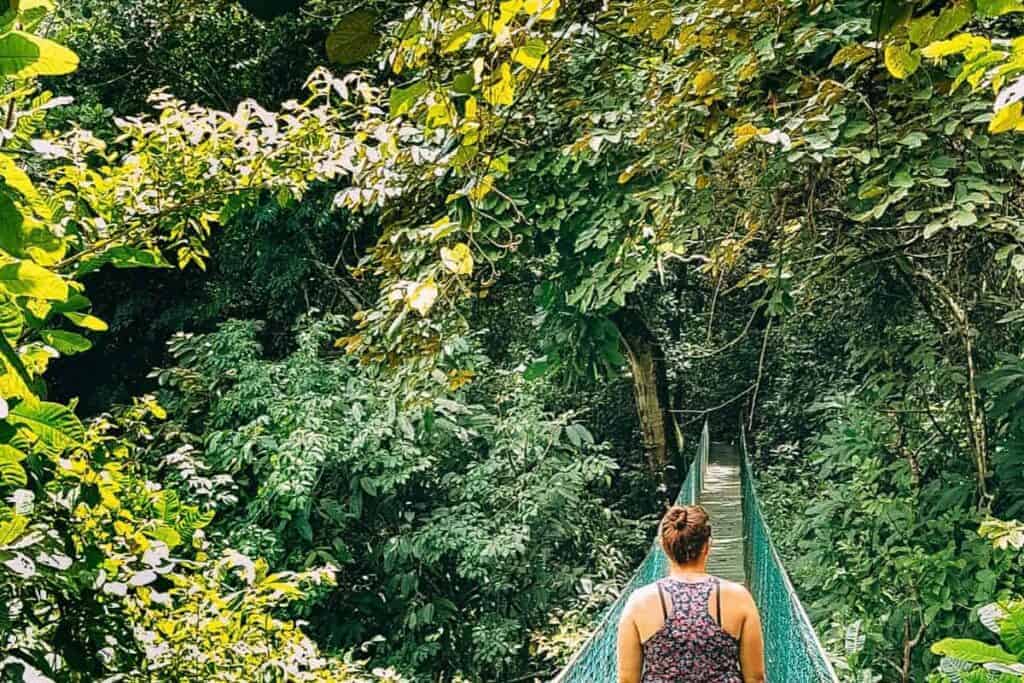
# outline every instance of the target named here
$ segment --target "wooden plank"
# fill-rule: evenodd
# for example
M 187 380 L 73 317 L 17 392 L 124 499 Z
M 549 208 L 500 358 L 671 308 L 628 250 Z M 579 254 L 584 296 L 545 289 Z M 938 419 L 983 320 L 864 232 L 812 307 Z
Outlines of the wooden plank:
M 712 546 L 707 569 L 708 573 L 739 583 L 745 583 L 744 552 L 740 458 L 738 451 L 729 444 L 713 443 L 710 448 L 708 466 L 704 481 L 704 490 L 700 499 L 701 503 L 708 512 L 712 523 Z

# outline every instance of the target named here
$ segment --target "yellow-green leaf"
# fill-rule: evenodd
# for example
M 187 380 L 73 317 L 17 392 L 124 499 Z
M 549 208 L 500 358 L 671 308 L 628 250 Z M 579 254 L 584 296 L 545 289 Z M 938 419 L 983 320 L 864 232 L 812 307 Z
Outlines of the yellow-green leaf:
M 396 117 L 400 116 L 408 112 L 428 90 L 428 83 L 425 81 L 419 81 L 405 88 L 392 88 L 389 98 L 389 104 L 391 116 Z
M 538 20 L 549 21 L 553 21 L 557 16 L 557 12 L 560 4 L 559 0 L 524 0 L 522 4 L 522 8 L 525 13 L 532 15 L 538 15 Z
M 459 275 L 468 275 L 472 273 L 474 264 L 473 256 L 468 246 L 464 243 L 459 243 L 450 249 L 443 247 L 440 251 L 442 263 L 447 270 Z
M 0 37 L 0 75 L 12 78 L 30 78 L 38 76 L 53 76 L 71 73 L 77 68 L 79 61 L 77 55 L 70 50 L 52 41 L 20 31 L 12 31 Z
M 449 37 L 442 49 L 442 53 L 451 53 L 460 50 L 470 39 L 475 34 L 482 31 L 482 26 L 478 22 L 474 22 L 462 26 L 455 30 Z
M 16 261 L 0 266 L 0 286 L 13 296 L 27 296 L 40 299 L 55 301 L 62 301 L 68 298 L 69 291 L 67 283 L 56 274 L 29 261 Z
M 407 297 L 407 302 L 409 306 L 425 317 L 434 304 L 438 295 L 438 289 L 432 279 L 428 279 L 423 282 L 415 285 L 411 288 Z
M 0 547 L 9 545 L 20 537 L 27 527 L 28 523 L 28 519 L 24 516 L 16 514 L 0 524 Z
M 971 50 L 987 49 L 991 42 L 984 38 L 966 33 L 962 33 L 951 39 L 934 42 L 921 49 L 921 54 L 930 59 L 935 59 L 962 53 Z
M 492 105 L 512 105 L 514 101 L 514 96 L 515 88 L 510 65 L 505 61 L 499 68 L 488 84 L 484 85 L 483 92 L 484 99 Z
M 20 337 L 22 333 L 24 322 L 24 316 L 20 308 L 12 301 L 7 300 L 0 302 L 0 331 L 11 343 L 16 343 Z
M 707 69 L 703 69 L 693 78 L 693 87 L 696 94 L 701 95 L 707 94 L 715 80 L 715 73 L 712 71 Z
M 107 323 L 94 315 L 72 312 L 65 312 L 64 316 L 77 326 L 94 331 L 107 331 L 108 327 Z
M 861 62 L 875 54 L 873 50 L 859 43 L 856 43 L 845 46 L 836 52 L 830 64 L 831 67 L 840 66 L 847 66 L 854 65 Z
M 911 52 L 907 45 L 903 44 L 890 44 L 885 49 L 884 55 L 886 67 L 893 76 L 899 79 L 905 79 L 914 73 L 920 65 L 920 55 L 915 52 Z
M 988 126 L 989 132 L 995 134 L 1010 131 L 1022 124 L 1022 109 L 1024 109 L 1024 103 L 1019 101 L 1002 108 L 996 111 Z
M 91 341 L 82 335 L 73 332 L 62 330 L 41 330 L 40 335 L 45 342 L 64 355 L 71 355 L 85 351 L 92 347 Z
M 977 11 L 980 16 L 991 17 L 997 17 L 1008 13 L 1024 11 L 1024 5 L 1018 0 L 977 0 Z
M 34 435 L 38 442 L 52 452 L 58 453 L 66 449 L 80 445 L 85 437 L 84 428 L 78 418 L 66 406 L 56 403 L 42 401 L 36 402 L 23 401 L 11 410 L 7 419 L 9 423 L 25 427 Z
M 531 70 L 547 70 L 549 67 L 549 59 L 547 56 L 547 46 L 543 40 L 536 38 L 531 38 L 522 46 L 513 51 L 512 58 L 513 60 Z

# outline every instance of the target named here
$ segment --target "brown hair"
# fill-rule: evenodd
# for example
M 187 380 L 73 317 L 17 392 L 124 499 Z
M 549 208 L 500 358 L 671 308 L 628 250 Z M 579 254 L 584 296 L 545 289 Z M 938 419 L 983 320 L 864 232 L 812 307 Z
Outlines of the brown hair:
M 660 524 L 660 537 L 662 546 L 666 554 L 678 564 L 686 564 L 695 560 L 700 556 L 711 536 L 712 527 L 708 514 L 702 506 L 696 505 L 681 506 L 675 505 L 668 509 Z

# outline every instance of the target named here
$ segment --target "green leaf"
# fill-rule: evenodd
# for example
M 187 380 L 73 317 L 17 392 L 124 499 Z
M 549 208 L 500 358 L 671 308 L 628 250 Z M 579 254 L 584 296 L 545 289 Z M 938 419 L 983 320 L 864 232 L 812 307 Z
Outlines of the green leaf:
M 460 50 L 470 39 L 475 34 L 483 30 L 480 24 L 476 22 L 473 22 L 460 27 L 450 34 L 446 43 L 442 49 L 442 53 L 451 53 Z
M 548 49 L 546 44 L 543 40 L 535 38 L 531 38 L 522 46 L 513 51 L 512 60 L 531 70 L 547 70 L 549 65 L 549 59 L 547 56 Z
M 0 31 L 5 32 L 11 30 L 19 12 L 18 0 L 0 0 Z
M 15 514 L 4 522 L 0 522 L 0 547 L 9 545 L 19 538 L 28 526 L 28 519 L 23 516 Z
M 7 419 L 9 423 L 27 428 L 49 452 L 58 453 L 81 444 L 85 437 L 84 426 L 69 408 L 61 404 L 42 401 L 22 401 L 10 411 Z
M 12 78 L 30 78 L 38 76 L 51 76 L 69 74 L 77 68 L 79 61 L 77 55 L 70 50 L 52 41 L 20 31 L 12 31 L 0 37 L 0 75 Z
M 22 333 L 24 322 L 24 317 L 21 311 L 15 303 L 11 301 L 4 301 L 0 303 L 0 331 L 9 341 L 13 343 L 17 342 Z
M 917 52 L 911 52 L 906 44 L 891 44 L 885 48 L 884 56 L 886 67 L 893 76 L 899 79 L 905 79 L 914 73 L 920 65 L 921 57 Z
M 978 219 L 976 214 L 969 210 L 965 209 L 958 209 L 952 216 L 952 223 L 961 227 L 965 227 L 976 224 Z
M 1019 658 L 1024 658 L 1024 601 L 1017 601 L 1008 606 L 1006 617 L 999 621 L 999 635 L 1001 640 L 1012 653 Z
M 961 28 L 973 18 L 974 14 L 971 2 L 960 1 L 942 10 L 931 30 L 929 42 L 946 38 Z
M 548 361 L 543 359 L 532 363 L 527 367 L 523 373 L 523 376 L 525 380 L 529 381 L 537 379 L 545 374 L 549 369 L 550 365 Z
M 109 330 L 106 322 L 99 318 L 90 314 L 86 314 L 68 311 L 63 314 L 66 318 L 76 325 L 85 329 L 101 332 Z
M 173 528 L 165 524 L 157 524 L 154 528 L 147 531 L 147 535 L 166 544 L 169 548 L 173 549 L 182 543 L 181 535 Z
M 169 523 L 173 523 L 177 518 L 181 509 L 181 504 L 180 499 L 176 491 L 170 489 L 166 489 L 159 494 L 154 504 L 154 509 L 161 519 Z
M 171 267 L 159 252 L 124 246 L 118 246 L 107 250 L 89 259 L 83 260 L 79 265 L 76 271 L 77 276 L 82 276 L 100 269 L 108 263 L 116 268 L 134 268 L 138 267 L 159 268 L 167 268 Z
M 26 458 L 24 453 L 16 448 L 8 444 L 0 444 L 0 485 L 17 488 L 24 487 L 27 483 L 27 474 L 20 462 Z
M 0 266 L 0 286 L 13 296 L 27 296 L 40 299 L 55 301 L 62 301 L 68 299 L 69 291 L 67 283 L 58 275 L 29 261 L 17 261 Z
M 392 88 L 389 98 L 389 105 L 391 116 L 396 117 L 401 116 L 407 112 L 412 108 L 422 95 L 426 93 L 429 87 L 426 81 L 421 80 L 405 88 Z
M 908 20 L 912 14 L 914 3 L 903 0 L 882 0 L 879 4 L 877 9 L 873 15 L 871 25 L 872 34 L 877 38 L 881 38 L 888 34 L 893 27 Z
M 369 10 L 361 9 L 347 15 L 341 19 L 327 37 L 326 42 L 326 51 L 328 59 L 333 63 L 341 65 L 349 65 L 363 61 L 376 51 L 380 43 L 380 37 L 374 30 L 374 25 L 377 19 L 376 14 Z
M 991 662 L 1006 664 L 1013 664 L 1018 662 L 1017 658 L 999 646 L 991 645 L 970 639 L 946 638 L 932 645 L 931 649 L 933 653 L 947 656 L 964 661 L 981 664 Z
M 71 355 L 88 350 L 92 347 L 92 341 L 81 335 L 70 331 L 49 329 L 47 330 L 42 330 L 40 334 L 43 340 L 62 354 Z
M 977 0 L 977 11 L 980 16 L 987 17 L 997 17 L 1008 13 L 1024 11 L 1024 4 L 1016 0 Z

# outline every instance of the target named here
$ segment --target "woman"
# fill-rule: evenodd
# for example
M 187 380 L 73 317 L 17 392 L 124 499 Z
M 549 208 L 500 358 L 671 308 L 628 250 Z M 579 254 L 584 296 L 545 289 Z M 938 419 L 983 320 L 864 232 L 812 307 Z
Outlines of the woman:
M 706 512 L 701 506 L 672 506 L 660 523 L 660 541 L 669 561 L 669 572 L 666 578 L 637 590 L 629 597 L 620 620 L 618 635 L 618 683 L 763 683 L 765 679 L 763 643 L 759 614 L 751 595 L 743 586 L 708 575 L 705 570 L 711 543 L 711 524 Z

